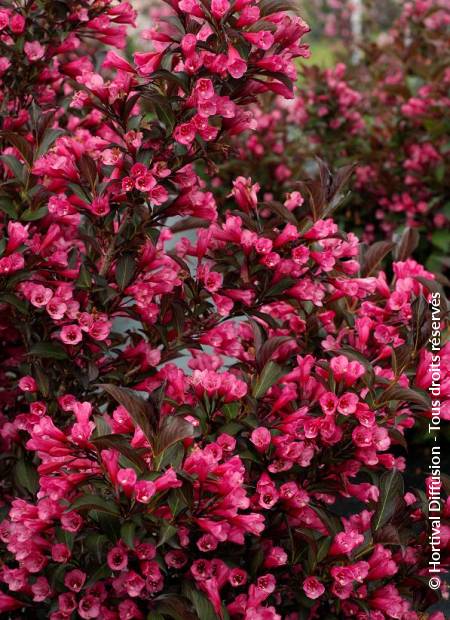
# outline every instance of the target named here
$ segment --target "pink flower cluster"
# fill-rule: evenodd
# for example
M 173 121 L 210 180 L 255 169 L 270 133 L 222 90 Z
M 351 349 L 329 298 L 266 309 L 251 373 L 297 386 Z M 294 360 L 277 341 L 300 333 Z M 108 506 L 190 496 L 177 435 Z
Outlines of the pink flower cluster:
M 299 181 L 315 172 L 314 158 L 318 156 L 335 168 L 357 162 L 354 190 L 340 216 L 343 224 L 362 234 L 365 241 L 370 243 L 379 239 L 394 238 L 407 225 L 423 233 L 417 256 L 435 271 L 447 272 L 448 264 L 446 257 L 450 237 L 443 231 L 448 227 L 449 215 L 445 171 L 450 162 L 445 117 L 449 102 L 449 55 L 446 26 L 450 18 L 448 2 L 433 1 L 406 3 L 398 21 L 371 46 L 363 49 L 358 63 L 347 66 L 338 60 L 333 68 L 305 67 L 293 102 L 273 97 L 267 99 L 264 106 L 255 106 L 256 128 L 234 140 L 239 157 L 224 169 L 231 183 L 234 177 L 241 174 L 241 159 L 246 160 L 250 176 L 259 186 L 264 200 L 279 200 L 280 193 L 297 191 Z

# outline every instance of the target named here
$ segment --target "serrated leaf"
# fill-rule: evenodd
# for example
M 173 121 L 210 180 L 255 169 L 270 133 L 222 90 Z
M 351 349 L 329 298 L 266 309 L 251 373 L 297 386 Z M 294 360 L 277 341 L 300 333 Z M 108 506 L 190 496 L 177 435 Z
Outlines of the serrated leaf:
M 431 280 L 427 278 L 420 276 L 415 276 L 415 279 L 423 285 L 426 289 L 432 293 L 438 293 L 440 296 L 440 300 L 442 309 L 445 310 L 448 308 L 449 304 L 444 290 L 442 286 L 439 281 L 435 280 Z
M 157 605 L 157 612 L 175 620 L 199 620 L 195 614 L 191 610 L 189 602 L 179 595 L 171 594 L 164 594 L 159 596 L 154 600 Z
M 404 482 L 403 477 L 398 470 L 392 469 L 381 476 L 379 485 L 380 493 L 378 504 L 372 519 L 372 528 L 375 533 L 378 530 L 388 522 L 397 511 L 403 501 L 404 489 Z
M 342 525 L 339 518 L 333 513 L 326 509 L 311 503 L 309 506 L 318 516 L 328 530 L 330 534 L 334 536 L 339 533 L 342 529 Z
M 293 286 L 298 281 L 293 278 L 286 277 L 288 278 L 283 278 L 276 283 L 267 290 L 264 295 L 266 297 L 273 297 L 285 292 L 285 291 Z M 257 313 L 252 313 L 255 314 Z
M 92 285 L 92 277 L 89 271 L 83 263 L 80 267 L 78 278 L 75 283 L 76 287 L 82 289 L 90 289 Z
M 289 222 L 294 225 L 297 225 L 297 219 L 294 214 L 281 203 L 274 201 L 269 201 L 260 203 L 260 208 L 266 208 L 277 214 L 283 222 Z
M 280 12 L 289 11 L 293 11 L 295 12 L 297 8 L 294 3 L 288 0 L 261 0 L 259 5 L 261 16 L 265 16 Z
M 17 217 L 17 210 L 12 200 L 6 197 L 0 197 L 0 210 L 8 214 L 11 218 L 16 219 Z M 1 156 L 0 159 L 2 159 Z
M 32 148 L 30 143 L 26 139 L 25 137 L 21 135 L 14 131 L 0 131 L 0 136 L 7 140 L 11 144 L 18 150 L 26 162 L 31 165 L 33 158 Z

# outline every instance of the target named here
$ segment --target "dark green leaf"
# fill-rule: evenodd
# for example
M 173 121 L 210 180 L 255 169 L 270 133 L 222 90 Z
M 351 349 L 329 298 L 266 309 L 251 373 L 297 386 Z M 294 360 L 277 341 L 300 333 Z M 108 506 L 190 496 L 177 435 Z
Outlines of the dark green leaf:
M 28 303 L 23 300 L 19 298 L 15 295 L 11 293 L 4 293 L 0 295 L 0 302 L 8 304 L 14 307 L 21 313 L 25 315 L 28 314 Z
M 135 262 L 132 256 L 128 255 L 123 255 L 118 261 L 116 267 L 115 274 L 115 278 L 118 285 L 121 291 L 122 291 L 126 288 L 133 278 L 135 271 Z
M 163 521 L 160 527 L 160 533 L 157 545 L 158 547 L 164 544 L 172 538 L 177 532 L 177 528 L 173 525 L 167 521 Z
M 46 153 L 51 145 L 54 143 L 57 138 L 65 133 L 63 129 L 48 129 L 45 133 L 43 138 L 39 145 L 38 149 L 35 155 L 35 159 L 37 159 Z
M 18 160 L 16 156 L 10 155 L 1 155 L 0 158 L 7 166 L 11 171 L 19 182 L 23 184 L 25 179 L 25 175 L 27 170 L 24 164 Z M 3 210 L 7 210 L 5 208 L 1 207 Z
M 92 285 L 92 277 L 89 271 L 83 263 L 80 268 L 78 277 L 75 283 L 77 288 L 84 289 L 90 289 Z
M 26 210 L 21 214 L 20 219 L 23 221 L 35 221 L 44 218 L 48 214 L 48 210 L 46 206 L 44 206 L 34 210 L 30 208 Z
M 67 510 L 68 512 L 74 510 L 79 511 L 88 510 L 92 510 L 118 516 L 120 512 L 117 506 L 112 499 L 108 500 L 96 495 L 87 494 L 81 496 L 74 501 Z
M 404 402 L 408 404 L 413 404 L 426 411 L 430 410 L 431 404 L 429 395 L 416 389 L 404 388 L 397 386 L 385 391 L 382 397 L 382 402 L 385 403 L 389 401 L 397 401 Z
M 58 343 L 48 342 L 41 342 L 36 344 L 30 349 L 29 354 L 33 356 L 44 358 L 63 360 L 68 358 L 67 352 L 62 345 Z
M 217 615 L 210 601 L 197 589 L 191 586 L 189 582 L 185 581 L 182 589 L 184 596 L 190 600 L 199 619 L 204 620 L 217 620 Z
M 17 483 L 31 494 L 35 494 L 39 488 L 38 477 L 37 471 L 31 464 L 27 462 L 24 459 L 20 459 L 14 467 L 14 478 Z
M 258 399 L 264 396 L 269 388 L 273 386 L 277 381 L 285 372 L 279 365 L 272 361 L 268 361 L 265 365 L 261 373 L 253 385 L 252 394 L 253 397 Z
M 121 526 L 120 533 L 121 538 L 130 549 L 134 549 L 134 540 L 136 527 L 135 523 L 131 521 L 127 521 Z
M 380 489 L 380 496 L 376 510 L 372 520 L 372 529 L 375 532 L 388 522 L 397 511 L 403 502 L 404 488 L 404 484 L 403 477 L 398 470 L 392 469 L 381 476 L 379 487 Z

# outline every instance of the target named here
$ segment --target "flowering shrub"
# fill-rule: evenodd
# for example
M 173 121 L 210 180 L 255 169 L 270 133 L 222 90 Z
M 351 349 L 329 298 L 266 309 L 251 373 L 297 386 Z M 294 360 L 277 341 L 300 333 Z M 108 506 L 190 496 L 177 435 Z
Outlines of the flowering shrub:
M 411 235 L 407 232 L 398 245 L 378 243 L 361 254 L 357 236 L 340 230 L 331 217 L 349 170 L 302 186 L 304 193 L 281 194 L 282 202 L 258 201 L 258 187 L 240 175 L 229 188 L 231 209 L 207 185 L 203 177 L 214 174 L 233 137 L 255 124 L 248 104 L 267 90 L 289 97 L 296 76 L 294 59 L 308 54 L 300 39 L 309 28 L 282 3 L 180 0 L 144 36 L 153 46 L 127 60 L 112 49 L 97 63 L 94 54 L 100 43 L 124 46 L 124 27 L 136 18 L 129 3 L 101 2 L 15 4 L 0 10 L 5 71 L 2 110 L 0 291 L 2 492 L 0 610 L 9 617 L 139 619 L 242 618 L 249 620 L 336 618 L 419 620 L 438 598 L 426 585 L 429 525 L 426 495 L 403 486 L 405 433 L 417 419 L 430 417 L 430 355 L 425 348 L 431 322 L 426 300 L 442 292 L 433 275 L 410 257 Z M 442 417 L 450 417 L 450 346 L 442 350 Z M 449 547 L 450 501 L 446 498 L 442 514 L 443 564 Z M 439 612 L 425 615 L 431 620 L 443 620 Z
M 446 112 L 449 102 L 449 52 L 447 31 L 450 18 L 450 8 L 447 1 L 431 0 L 427 2 L 405 3 L 402 15 L 390 31 L 380 36 L 377 43 L 367 44 L 364 55 L 355 67 L 347 67 L 342 63 L 324 70 L 314 67 L 304 67 L 298 92 L 293 102 L 270 99 L 257 114 L 258 129 L 236 143 L 237 159 L 229 161 L 224 172 L 233 178 L 239 171 L 243 157 L 249 160 L 249 173 L 261 188 L 261 196 L 278 197 L 283 191 L 295 191 L 297 181 L 311 174 L 311 159 L 318 155 L 333 167 L 358 162 L 353 190 L 341 212 L 347 226 L 359 233 L 369 242 L 394 236 L 406 225 L 421 230 L 421 242 L 417 255 L 433 271 L 448 271 L 449 235 L 449 194 L 445 171 L 449 166 L 448 121 Z

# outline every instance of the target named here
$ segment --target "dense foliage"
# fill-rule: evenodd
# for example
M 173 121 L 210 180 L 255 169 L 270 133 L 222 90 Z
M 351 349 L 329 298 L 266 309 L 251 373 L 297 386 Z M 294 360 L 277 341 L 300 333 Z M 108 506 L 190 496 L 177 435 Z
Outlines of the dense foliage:
M 339 214 L 345 227 L 356 232 L 369 242 L 399 235 L 405 226 L 414 227 L 421 235 L 417 257 L 434 271 L 449 273 L 450 231 L 450 189 L 447 172 L 450 166 L 449 121 L 447 112 L 450 100 L 449 47 L 450 4 L 445 0 L 432 0 L 428 2 L 406 3 L 401 16 L 392 28 L 375 42 L 365 42 L 360 60 L 352 67 L 339 62 L 331 68 L 303 67 L 299 88 L 293 101 L 268 99 L 263 108 L 256 111 L 258 128 L 234 143 L 239 156 L 220 173 L 232 177 L 240 170 L 240 159 L 248 159 L 248 174 L 260 185 L 262 197 L 267 193 L 277 200 L 281 193 L 298 189 L 296 183 L 310 173 L 316 155 L 335 167 L 358 162 L 353 192 Z
M 0 282 L 0 425 L 2 490 L 0 610 L 7 618 L 195 619 L 302 620 L 320 618 L 370 620 L 443 620 L 443 613 L 428 611 L 440 596 L 427 585 L 430 531 L 426 492 L 405 487 L 406 431 L 429 416 L 431 300 L 440 300 L 442 327 L 448 326 L 446 297 L 434 274 L 411 257 L 417 237 L 407 228 L 398 241 L 362 246 L 353 232 L 340 229 L 332 217 L 342 200 L 352 165 L 331 174 L 323 163 L 317 180 L 304 181 L 291 191 L 281 185 L 265 197 L 245 160 L 234 177 L 227 173 L 236 138 L 260 124 L 259 96 L 269 93 L 291 98 L 299 60 L 310 52 L 302 40 L 309 28 L 284 1 L 176 0 L 160 12 L 160 22 L 143 33 L 144 49 L 127 59 L 113 48 L 125 48 L 126 29 L 137 17 L 130 3 L 108 0 L 0 2 L 1 95 Z M 442 419 L 450 419 L 450 344 L 441 350 Z M 450 506 L 447 488 L 442 490 L 442 563 L 448 561 Z

